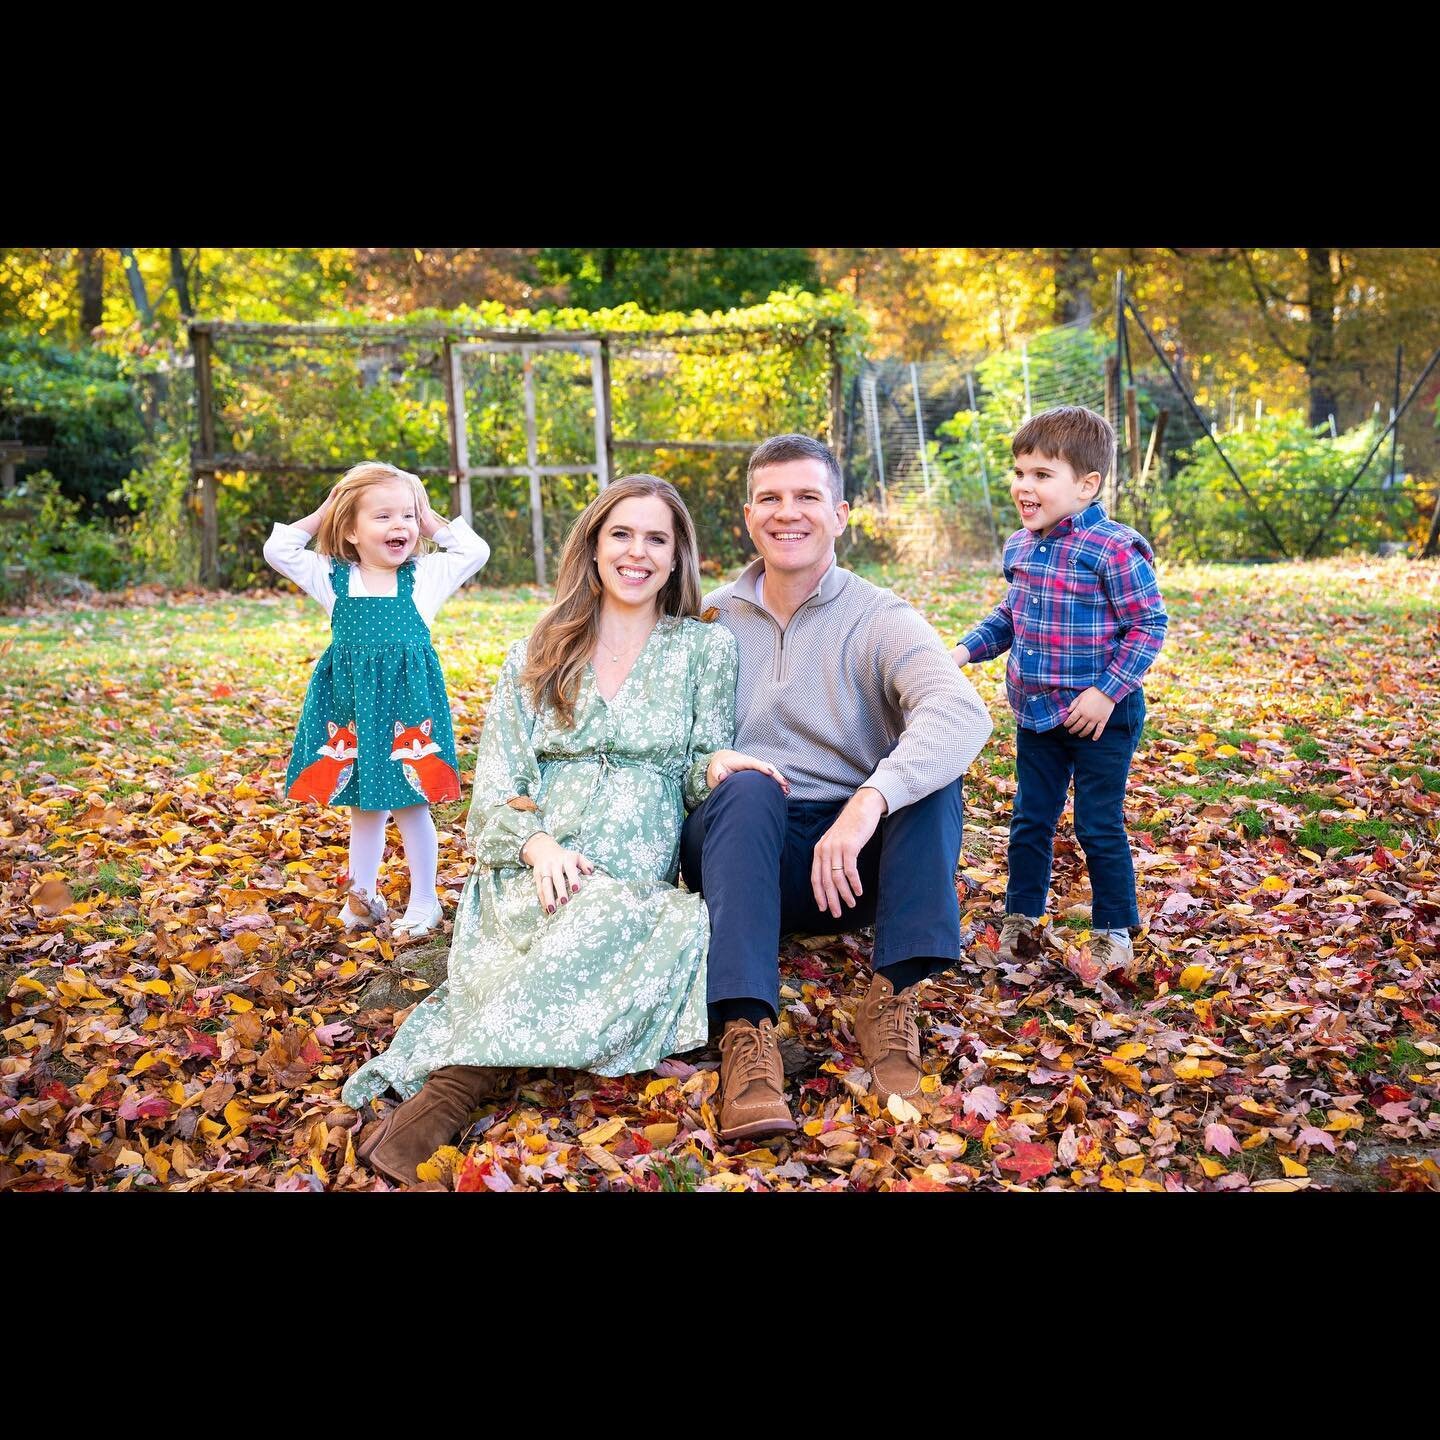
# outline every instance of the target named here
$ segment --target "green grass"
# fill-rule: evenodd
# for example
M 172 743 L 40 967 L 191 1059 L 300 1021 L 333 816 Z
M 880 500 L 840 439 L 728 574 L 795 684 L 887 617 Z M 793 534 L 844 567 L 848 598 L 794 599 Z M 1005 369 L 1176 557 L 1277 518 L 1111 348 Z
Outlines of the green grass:
M 1347 855 L 1360 848 L 1369 848 L 1378 843 L 1388 848 L 1398 848 L 1403 842 L 1402 833 L 1383 821 L 1374 820 L 1325 823 L 1312 817 L 1297 832 L 1295 839 L 1298 846 L 1322 852 L 1333 848 L 1341 855 Z
M 1235 821 L 1251 839 L 1257 838 L 1265 833 L 1267 828 L 1264 818 L 1259 811 L 1252 808 L 1247 808 L 1235 813 L 1232 817 Z
M 1408 1040 L 1397 1038 L 1390 1043 L 1390 1064 L 1392 1073 L 1398 1076 L 1408 1071 L 1424 1066 L 1427 1062 L 1427 1056 Z
M 659 1178 L 661 1192 L 669 1193 L 686 1193 L 694 1191 L 706 1179 L 689 1156 L 676 1157 L 656 1156 L 650 1160 L 648 1168 Z
M 137 897 L 141 891 L 138 883 L 139 867 L 133 861 L 120 864 L 107 860 L 100 863 L 92 887 L 111 896 Z

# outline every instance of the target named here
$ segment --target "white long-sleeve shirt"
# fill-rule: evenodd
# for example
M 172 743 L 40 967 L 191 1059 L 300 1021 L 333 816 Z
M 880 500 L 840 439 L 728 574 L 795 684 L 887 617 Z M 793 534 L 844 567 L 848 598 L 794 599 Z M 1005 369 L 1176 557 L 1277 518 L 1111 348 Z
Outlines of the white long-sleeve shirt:
M 454 517 L 432 537 L 443 547 L 442 552 L 415 557 L 414 604 L 429 627 L 442 603 L 484 567 L 491 553 L 488 545 L 462 517 Z M 331 559 L 306 548 L 314 537 L 297 526 L 276 522 L 263 548 L 264 559 L 273 568 L 297 584 L 323 606 L 327 614 L 332 613 L 336 598 L 330 577 Z M 348 596 L 370 597 L 358 565 L 349 565 Z

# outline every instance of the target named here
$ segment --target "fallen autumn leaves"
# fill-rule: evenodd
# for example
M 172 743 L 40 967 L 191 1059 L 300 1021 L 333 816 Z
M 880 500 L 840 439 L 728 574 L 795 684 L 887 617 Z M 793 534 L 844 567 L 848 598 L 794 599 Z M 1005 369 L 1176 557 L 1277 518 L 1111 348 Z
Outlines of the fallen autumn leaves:
M 1440 1189 L 1437 813 L 1440 788 L 1435 726 L 1440 620 L 1437 567 L 1399 563 L 1166 571 L 1172 638 L 1148 688 L 1151 720 L 1133 771 L 1130 809 L 1146 933 L 1136 941 L 1144 971 L 1133 978 L 1095 974 L 1083 923 L 1089 896 L 1068 820 L 1057 845 L 1053 923 L 1013 967 L 994 958 L 1014 760 L 998 664 L 972 673 L 997 718 L 997 734 L 968 779 L 961 901 L 971 939 L 960 967 L 925 990 L 922 1031 L 933 1110 L 926 1118 L 867 1098 L 852 1019 L 869 974 L 863 937 L 785 944 L 782 963 L 784 1048 L 799 1132 L 755 1147 L 715 1143 L 715 1055 L 692 1054 L 625 1081 L 531 1070 L 425 1169 L 429 1183 L 455 1189 L 1292 1189 L 1358 1185 Z M 278 797 L 289 731 L 323 626 L 289 599 L 209 599 L 185 611 L 53 612 L 0 626 L 6 725 L 0 760 L 0 1032 L 0 1188 L 383 1189 L 353 1155 L 355 1115 L 337 1102 L 344 1076 L 384 1045 L 415 998 L 444 944 L 397 951 L 381 936 L 348 941 L 334 923 L 345 856 L 344 816 L 291 806 Z M 452 683 L 460 747 L 472 753 L 489 684 L 506 642 L 530 626 L 540 603 L 525 592 L 477 591 L 455 605 L 436 640 Z M 896 584 L 950 635 L 998 590 L 991 576 L 902 576 Z M 465 874 L 458 805 L 442 809 L 441 887 L 452 906 Z M 386 868 L 392 901 L 404 899 L 399 866 Z

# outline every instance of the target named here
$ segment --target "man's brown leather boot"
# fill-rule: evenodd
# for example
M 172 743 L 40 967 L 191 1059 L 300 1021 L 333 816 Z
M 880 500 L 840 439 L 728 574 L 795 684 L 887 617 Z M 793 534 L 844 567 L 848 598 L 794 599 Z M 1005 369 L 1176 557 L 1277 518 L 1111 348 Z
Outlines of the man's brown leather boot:
M 417 1182 L 417 1166 L 429 1159 L 438 1148 L 457 1139 L 471 1111 L 497 1089 L 505 1072 L 486 1067 L 451 1065 L 432 1071 L 420 1092 L 392 1111 L 356 1148 L 357 1159 L 393 1183 L 412 1186 Z
M 784 1069 L 772 1023 L 767 1019 L 756 1026 L 745 1020 L 728 1021 L 720 1042 L 721 1060 L 718 1121 L 721 1140 L 736 1140 L 793 1131 L 797 1128 L 784 1098 Z
M 860 1045 L 863 1058 L 872 1075 L 872 1091 L 884 1106 L 892 1094 L 899 1096 L 923 1112 L 928 1108 L 928 1098 L 920 1089 L 921 1071 L 918 1023 L 918 984 L 896 993 L 889 979 L 877 973 L 856 1014 L 855 1033 Z

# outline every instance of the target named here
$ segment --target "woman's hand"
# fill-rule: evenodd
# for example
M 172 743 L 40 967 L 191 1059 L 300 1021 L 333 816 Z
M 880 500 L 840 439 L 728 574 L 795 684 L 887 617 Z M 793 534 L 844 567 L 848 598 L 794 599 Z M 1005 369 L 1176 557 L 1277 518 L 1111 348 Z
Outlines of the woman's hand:
M 755 770 L 767 774 L 779 784 L 784 794 L 789 795 L 789 783 L 778 769 L 769 763 L 738 751 L 727 749 L 715 752 L 707 766 L 706 777 L 708 786 L 713 790 L 730 775 L 742 770 Z
M 570 896 L 580 891 L 580 877 L 592 874 L 595 866 L 587 857 L 577 851 L 565 849 L 551 836 L 543 832 L 537 832 L 527 841 L 520 854 L 521 861 L 532 868 L 540 906 L 549 914 L 556 913 L 557 905 L 567 904 Z

